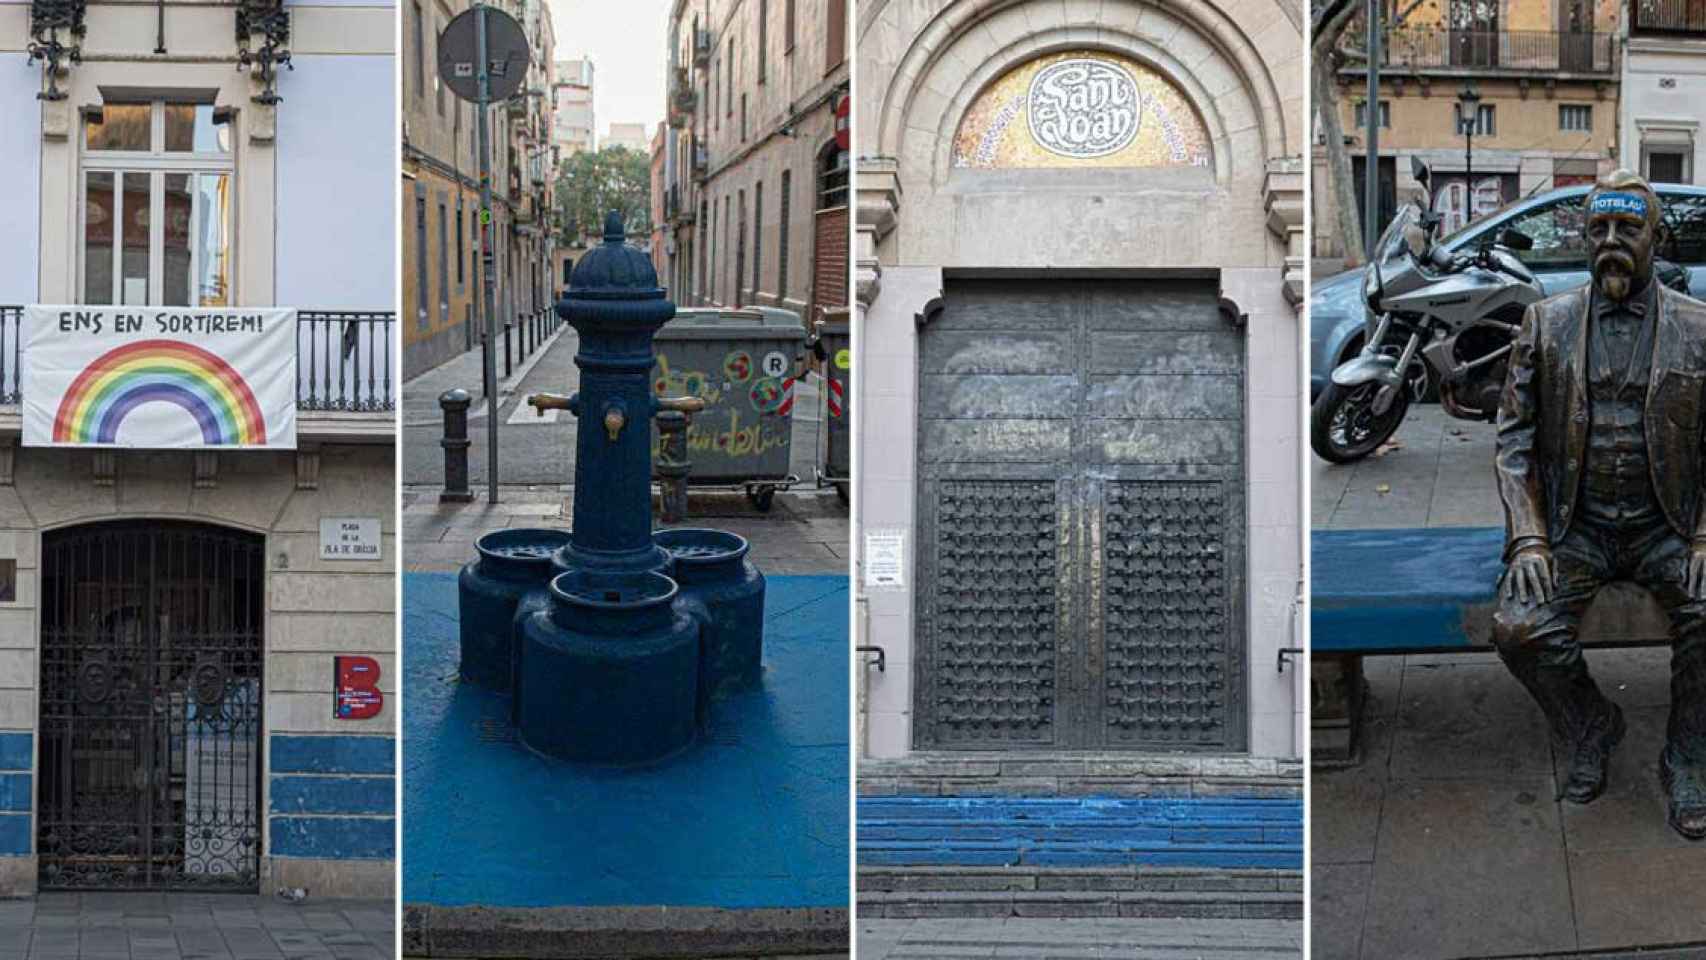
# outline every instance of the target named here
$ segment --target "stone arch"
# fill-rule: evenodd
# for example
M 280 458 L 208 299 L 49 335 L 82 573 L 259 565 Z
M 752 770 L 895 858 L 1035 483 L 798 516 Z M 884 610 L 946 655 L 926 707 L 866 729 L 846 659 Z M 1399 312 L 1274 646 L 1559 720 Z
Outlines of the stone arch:
M 1233 178 L 1233 156 L 1244 164 L 1290 153 L 1292 137 L 1277 86 L 1263 53 L 1227 11 L 1210 2 L 1163 5 L 1148 0 L 1066 0 L 1059 4 L 1006 0 L 952 0 L 914 31 L 895 26 L 887 35 L 915 35 L 897 62 L 878 106 L 875 141 L 867 150 L 877 156 L 896 157 L 908 168 L 909 134 L 916 132 L 935 138 L 928 151 L 931 179 L 939 181 L 947 168 L 948 146 L 963 110 L 986 84 L 1029 59 L 1068 48 L 1108 50 L 1150 65 L 1186 93 L 1208 125 L 1215 146 L 1215 181 L 1224 184 Z M 879 37 L 886 29 L 881 21 L 901 6 L 882 2 L 862 27 L 861 36 Z M 1268 23 L 1286 22 L 1276 4 Z M 912 159 L 926 159 L 912 146 Z M 1260 172 L 1239 170 L 1239 176 Z

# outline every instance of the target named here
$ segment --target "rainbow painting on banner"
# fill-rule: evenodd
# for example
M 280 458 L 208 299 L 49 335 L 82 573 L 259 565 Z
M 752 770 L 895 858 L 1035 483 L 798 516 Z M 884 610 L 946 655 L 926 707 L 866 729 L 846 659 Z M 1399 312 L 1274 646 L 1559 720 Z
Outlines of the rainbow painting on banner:
M 219 309 L 31 306 L 26 312 L 26 335 L 21 358 L 25 446 L 77 446 L 157 448 L 293 448 L 295 444 L 295 311 L 281 308 Z

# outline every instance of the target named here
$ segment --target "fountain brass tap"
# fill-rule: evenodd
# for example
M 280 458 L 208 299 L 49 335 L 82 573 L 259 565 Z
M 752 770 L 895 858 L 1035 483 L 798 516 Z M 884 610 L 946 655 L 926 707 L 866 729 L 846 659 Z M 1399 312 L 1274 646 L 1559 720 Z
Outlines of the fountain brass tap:
M 562 409 L 574 412 L 576 405 L 576 397 L 545 393 L 540 393 L 527 396 L 527 403 L 535 408 L 537 415 L 542 416 L 547 409 Z

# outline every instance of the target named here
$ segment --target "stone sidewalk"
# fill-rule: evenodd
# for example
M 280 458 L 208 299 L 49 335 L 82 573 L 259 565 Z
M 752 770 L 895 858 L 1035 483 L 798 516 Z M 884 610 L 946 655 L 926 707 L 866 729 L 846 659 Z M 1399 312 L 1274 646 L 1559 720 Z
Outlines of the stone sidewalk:
M 1365 718 L 1364 759 L 1357 768 L 1313 771 L 1311 819 L 1312 954 L 1319 960 L 1369 960 L 1554 955 L 1575 951 L 1695 943 L 1706 940 L 1706 851 L 1671 832 L 1655 768 L 1668 710 L 1669 651 L 1654 648 L 1587 654 L 1600 686 L 1626 710 L 1630 732 L 1614 757 L 1609 792 L 1588 807 L 1554 802 L 1558 771 L 1540 711 L 1491 653 L 1373 657 L 1364 660 L 1370 695 Z M 1492 478 L 1493 426 L 1452 420 L 1431 405 L 1415 408 L 1390 451 L 1350 467 L 1313 462 L 1315 528 L 1499 526 L 1503 521 Z M 1706 947 L 1655 955 L 1706 957 Z
M 0 960 L 389 960 L 396 955 L 396 904 L 389 900 L 308 900 L 293 905 L 269 896 L 177 893 L 44 893 L 30 900 L 0 901 Z
M 769 513 L 759 513 L 739 494 L 696 491 L 691 494 L 689 516 L 675 527 L 709 526 L 739 534 L 751 544 L 751 557 L 766 574 L 849 574 L 850 524 L 846 507 L 829 491 L 778 493 Z M 437 487 L 404 487 L 402 528 L 405 569 L 410 572 L 454 571 L 476 557 L 474 542 L 487 532 L 512 527 L 570 527 L 572 518 L 572 491 L 535 487 L 504 487 L 498 505 L 487 504 L 483 491 L 472 504 L 439 503 Z
M 856 943 L 858 960 L 932 960 L 952 958 L 1010 958 L 1028 960 L 1045 956 L 1053 960 L 1242 960 L 1290 960 L 1303 957 L 1303 929 L 1299 920 L 1115 919 L 1078 917 L 1052 918 L 860 920 Z

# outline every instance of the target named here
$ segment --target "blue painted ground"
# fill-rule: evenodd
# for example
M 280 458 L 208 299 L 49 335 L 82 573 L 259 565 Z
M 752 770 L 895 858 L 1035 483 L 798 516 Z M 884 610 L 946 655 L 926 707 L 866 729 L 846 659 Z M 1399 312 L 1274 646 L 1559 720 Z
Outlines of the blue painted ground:
M 715 704 L 709 735 L 683 755 L 654 768 L 626 771 L 590 768 L 544 759 L 503 738 L 507 703 L 502 697 L 457 682 L 457 591 L 455 574 L 406 574 L 404 585 L 404 901 L 411 903 L 526 907 L 656 905 L 734 908 L 845 907 L 848 901 L 849 768 L 847 651 L 848 580 L 840 576 L 770 576 L 766 600 L 765 673 L 761 688 Z
M 1502 571 L 1503 530 L 1499 528 L 1430 528 L 1426 529 L 1318 530 L 1312 533 L 1311 649 L 1315 652 L 1340 651 L 1381 652 L 1426 649 L 1467 649 L 1479 647 L 1463 628 L 1468 606 L 1493 603 L 1497 580 Z
M 1302 869 L 1302 801 L 1259 798 L 1217 798 L 1209 799 L 864 797 L 858 801 L 858 860 L 861 865 L 1096 867 L 1122 866 Z

